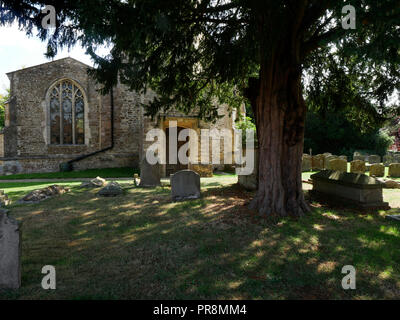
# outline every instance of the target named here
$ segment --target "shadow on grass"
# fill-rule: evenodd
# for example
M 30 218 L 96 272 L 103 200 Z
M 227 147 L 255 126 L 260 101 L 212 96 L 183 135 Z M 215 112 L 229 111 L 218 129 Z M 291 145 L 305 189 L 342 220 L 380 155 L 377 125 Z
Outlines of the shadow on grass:
M 382 215 L 361 215 L 350 212 L 333 211 L 322 207 L 315 207 L 309 215 L 297 221 L 284 219 L 272 224 L 254 214 L 246 206 L 252 194 L 232 185 L 217 186 L 210 183 L 200 199 L 186 202 L 171 203 L 168 188 L 126 190 L 126 195 L 113 198 L 98 198 L 94 191 L 74 188 L 73 192 L 40 204 L 15 208 L 13 215 L 23 222 L 22 288 L 15 292 L 0 293 L 0 297 L 28 299 L 34 298 L 83 299 L 311 299 L 399 298 L 400 281 L 399 274 L 400 257 L 399 253 L 400 225 L 386 220 Z M 40 289 L 42 265 L 55 265 L 57 272 L 57 290 L 50 292 Z M 357 291 L 346 291 L 341 288 L 341 267 L 351 264 L 357 269 Z

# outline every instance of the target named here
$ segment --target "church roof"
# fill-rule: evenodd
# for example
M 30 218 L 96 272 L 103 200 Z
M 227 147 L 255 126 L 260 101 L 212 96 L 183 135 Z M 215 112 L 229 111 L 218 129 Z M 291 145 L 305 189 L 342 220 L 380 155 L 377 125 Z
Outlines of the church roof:
M 71 60 L 75 62 L 77 62 L 87 67 L 88 68 L 92 68 L 92 67 L 78 60 L 71 57 L 65 57 L 67 58 L 63 58 L 40 64 L 25 68 L 20 69 L 6 73 L 7 76 L 13 74 L 17 72 L 24 71 L 42 66 L 51 64 L 58 63 L 64 60 Z

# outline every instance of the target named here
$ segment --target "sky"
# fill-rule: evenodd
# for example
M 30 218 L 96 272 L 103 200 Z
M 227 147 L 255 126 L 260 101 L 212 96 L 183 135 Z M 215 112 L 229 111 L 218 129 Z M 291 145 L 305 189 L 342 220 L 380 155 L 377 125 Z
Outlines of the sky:
M 6 27 L 0 26 L 0 94 L 5 94 L 7 88 L 9 88 L 9 81 L 6 73 L 20 69 L 25 67 L 29 67 L 52 61 L 43 56 L 46 51 L 46 43 L 35 37 L 28 37 L 25 32 L 18 30 L 18 25 L 11 25 L 13 26 Z M 69 56 L 89 65 L 93 66 L 90 56 L 86 55 L 84 50 L 79 45 L 70 50 L 72 51 L 64 50 L 59 52 L 55 59 L 61 59 Z

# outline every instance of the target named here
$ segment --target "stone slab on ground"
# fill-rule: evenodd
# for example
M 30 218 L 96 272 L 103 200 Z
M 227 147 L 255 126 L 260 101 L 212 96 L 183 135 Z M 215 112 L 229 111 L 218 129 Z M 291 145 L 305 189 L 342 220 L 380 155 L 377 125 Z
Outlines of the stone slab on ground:
M 35 190 L 29 193 L 17 202 L 19 203 L 26 204 L 33 203 L 37 203 L 57 195 L 60 195 L 70 191 L 70 188 L 58 185 L 53 185 L 40 189 Z
M 311 176 L 313 183 L 313 193 L 329 196 L 332 200 L 336 200 L 339 202 L 346 202 L 355 205 L 360 208 L 364 209 L 371 208 L 377 208 L 388 209 L 389 207 L 388 203 L 383 201 L 383 184 L 375 178 L 362 174 L 348 173 L 336 171 L 325 170 Z
M 21 287 L 21 237 L 20 224 L 15 220 L 9 217 L 4 213 L 0 213 L 0 288 L 13 289 L 17 289 Z
M 388 215 L 384 218 L 391 220 L 394 220 L 398 222 L 400 222 L 400 215 Z
M 171 182 L 171 191 L 172 201 L 181 201 L 200 198 L 201 194 L 200 189 L 200 176 L 196 172 L 189 170 L 182 170 L 172 175 L 170 180 Z
M 109 182 L 107 185 L 98 191 L 97 195 L 107 197 L 112 197 L 117 196 L 123 194 L 123 190 L 121 186 L 116 182 Z
M 106 180 L 98 176 L 98 177 L 95 178 L 90 180 L 89 182 L 82 182 L 81 186 L 79 187 L 86 188 L 97 188 L 106 186 L 107 182 Z

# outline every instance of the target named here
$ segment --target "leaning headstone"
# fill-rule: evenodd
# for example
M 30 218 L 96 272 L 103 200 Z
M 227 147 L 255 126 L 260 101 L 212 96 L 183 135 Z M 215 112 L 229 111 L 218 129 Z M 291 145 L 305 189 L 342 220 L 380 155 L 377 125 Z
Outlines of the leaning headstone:
M 394 163 L 394 159 L 392 155 L 385 155 L 383 158 L 383 162 L 385 166 L 389 166 L 392 163 Z
M 144 157 L 140 165 L 140 182 L 139 187 L 154 187 L 159 186 L 161 185 L 160 178 L 160 172 L 159 163 L 157 162 L 156 164 L 152 165 L 147 161 L 146 157 Z
M 171 176 L 171 189 L 172 201 L 180 201 L 192 199 L 196 199 L 200 198 L 200 176 L 196 172 L 189 170 L 183 170 L 176 173 Z
M 393 178 L 400 178 L 400 163 L 393 163 L 389 165 L 389 173 L 388 175 Z
M 111 182 L 106 185 L 106 186 L 99 190 L 97 194 L 100 196 L 111 197 L 123 194 L 123 190 L 121 186 L 116 182 Z
M 347 172 L 347 161 L 342 159 L 334 159 L 329 161 L 329 170 L 344 172 Z
M 341 202 L 355 205 L 363 209 L 373 208 L 374 209 L 380 208 L 385 209 L 389 209 L 388 203 L 383 201 L 383 184 L 376 179 L 363 174 L 347 173 L 336 171 L 325 170 L 311 176 L 313 183 L 313 190 L 311 191 L 311 195 L 322 196 L 329 201 Z
M 363 174 L 367 171 L 366 170 L 365 162 L 361 160 L 355 160 L 350 163 L 350 172 L 352 173 Z
M 0 288 L 12 289 L 16 289 L 20 288 L 21 282 L 21 263 L 20 259 L 21 251 L 21 237 L 20 224 L 15 220 L 7 216 L 8 215 L 0 212 Z
M 370 176 L 380 177 L 384 177 L 385 173 L 385 166 L 383 164 L 377 163 L 376 164 L 372 164 L 370 167 Z
M 321 154 L 319 154 L 312 157 L 312 169 L 313 171 L 324 170 L 324 166 L 325 156 Z
M 368 163 L 373 164 L 381 163 L 381 157 L 378 155 L 370 155 L 368 158 Z
M 303 154 L 302 161 L 302 170 L 303 172 L 307 172 L 311 171 L 312 163 L 312 158 L 311 156 L 307 154 Z

